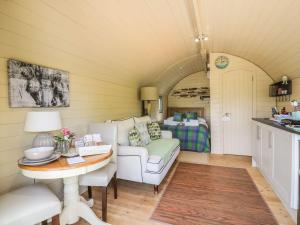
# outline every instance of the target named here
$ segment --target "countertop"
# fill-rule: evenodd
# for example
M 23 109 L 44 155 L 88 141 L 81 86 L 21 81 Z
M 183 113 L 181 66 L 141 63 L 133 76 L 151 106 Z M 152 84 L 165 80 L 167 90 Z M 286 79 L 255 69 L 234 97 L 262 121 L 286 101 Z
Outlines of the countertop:
M 284 126 L 279 123 L 275 121 L 273 121 L 267 118 L 252 118 L 252 120 L 268 125 L 279 129 L 284 130 L 288 132 L 293 133 L 299 135 L 300 135 L 300 132 Z

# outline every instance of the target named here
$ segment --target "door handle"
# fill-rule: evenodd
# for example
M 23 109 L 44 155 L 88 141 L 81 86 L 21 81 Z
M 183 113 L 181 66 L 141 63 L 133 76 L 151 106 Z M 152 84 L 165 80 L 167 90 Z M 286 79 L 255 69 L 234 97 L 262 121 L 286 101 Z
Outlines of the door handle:
M 222 116 L 225 117 L 230 117 L 231 115 L 231 113 L 226 113 Z
M 268 132 L 269 140 L 269 148 L 273 148 L 273 142 L 272 144 L 273 139 L 272 141 L 273 137 L 272 132 L 270 131 Z
M 257 140 L 260 140 L 260 128 L 257 124 L 256 128 L 257 132 Z
M 231 120 L 231 113 L 225 113 L 222 117 L 222 121 L 227 122 Z

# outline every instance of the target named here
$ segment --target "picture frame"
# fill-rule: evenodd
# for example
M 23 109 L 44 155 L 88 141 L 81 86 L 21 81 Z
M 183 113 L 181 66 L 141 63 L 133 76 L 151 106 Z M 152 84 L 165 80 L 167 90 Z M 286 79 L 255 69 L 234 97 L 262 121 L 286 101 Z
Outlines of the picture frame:
M 69 73 L 66 71 L 46 67 L 13 59 L 9 59 L 7 63 L 8 74 L 9 106 L 12 108 L 19 108 L 62 107 L 70 107 L 69 88 Z

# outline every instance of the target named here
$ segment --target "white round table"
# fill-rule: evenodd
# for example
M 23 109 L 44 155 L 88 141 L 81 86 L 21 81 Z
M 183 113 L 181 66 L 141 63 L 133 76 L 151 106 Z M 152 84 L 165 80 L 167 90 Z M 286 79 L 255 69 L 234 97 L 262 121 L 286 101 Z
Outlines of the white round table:
M 64 188 L 64 207 L 60 216 L 60 225 L 73 224 L 77 222 L 80 216 L 82 218 L 92 225 L 103 225 L 107 224 L 97 217 L 93 211 L 90 208 L 87 203 L 84 199 L 80 197 L 79 193 L 78 176 L 98 169 L 103 167 L 108 164 L 112 155 L 112 150 L 108 153 L 98 155 L 88 156 L 84 157 L 85 162 L 71 165 L 68 164 L 66 158 L 62 157 L 55 161 L 45 165 L 37 166 L 29 166 L 19 165 L 23 174 L 28 177 L 36 179 L 56 179 L 63 178 Z

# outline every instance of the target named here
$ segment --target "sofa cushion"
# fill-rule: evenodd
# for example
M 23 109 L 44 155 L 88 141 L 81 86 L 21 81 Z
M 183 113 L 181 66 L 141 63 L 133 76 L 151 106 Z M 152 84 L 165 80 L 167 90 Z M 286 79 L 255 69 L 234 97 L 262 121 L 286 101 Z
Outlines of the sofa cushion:
M 179 146 L 179 140 L 177 139 L 159 139 L 153 141 L 145 147 L 148 151 L 149 156 L 156 155 L 156 156 L 160 156 L 163 160 L 164 164 L 168 162 L 171 157 L 173 152 L 175 148 Z
M 134 119 L 132 118 L 127 118 L 129 119 L 122 120 L 112 121 L 112 123 L 117 123 L 118 131 L 118 144 L 124 146 L 129 146 L 129 138 L 128 140 L 129 131 L 134 128 Z
M 147 123 L 148 132 L 150 136 L 151 140 L 156 140 L 161 138 L 161 130 L 159 125 L 158 122 L 149 122 L 151 123 Z
M 135 124 L 136 123 L 146 123 L 151 122 L 151 120 L 150 116 L 144 116 L 140 117 L 134 117 Z
M 140 134 L 142 145 L 144 146 L 150 143 L 151 139 L 150 140 L 150 135 L 149 135 L 146 123 L 142 123 L 144 122 L 140 123 L 136 123 L 135 126 L 138 131 Z
M 152 155 L 150 156 L 149 156 L 147 164 L 147 171 L 154 172 L 159 172 L 164 165 L 164 162 L 162 158 L 160 157 L 162 156 Z
M 141 137 L 139 132 L 135 127 L 129 131 L 129 138 L 130 146 L 142 146 Z

